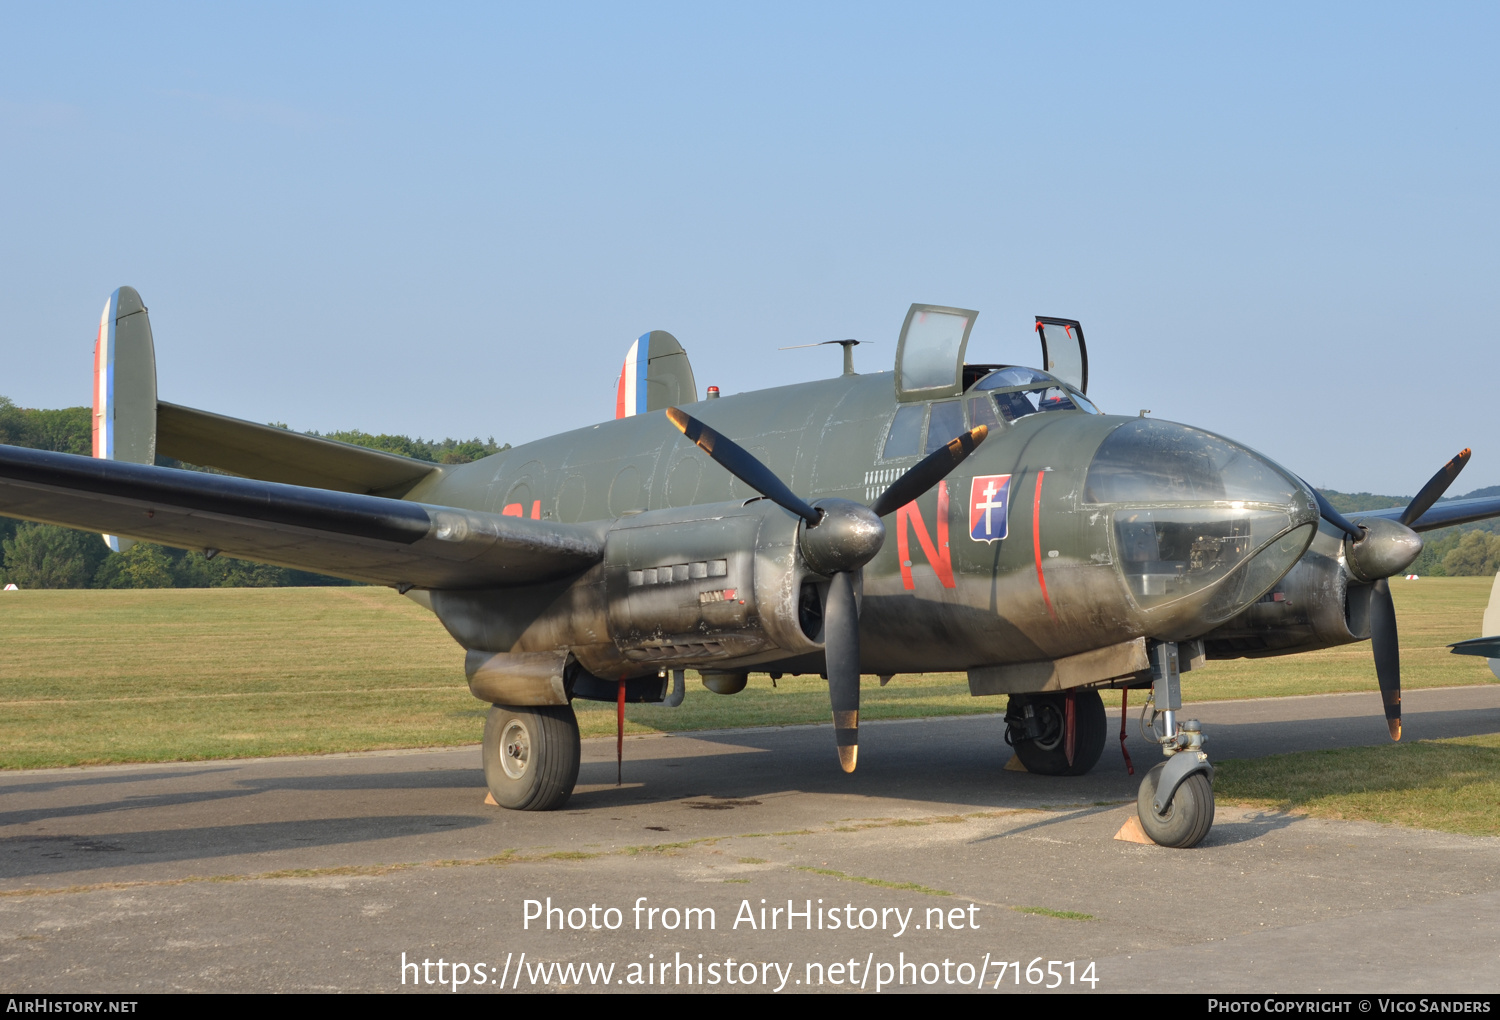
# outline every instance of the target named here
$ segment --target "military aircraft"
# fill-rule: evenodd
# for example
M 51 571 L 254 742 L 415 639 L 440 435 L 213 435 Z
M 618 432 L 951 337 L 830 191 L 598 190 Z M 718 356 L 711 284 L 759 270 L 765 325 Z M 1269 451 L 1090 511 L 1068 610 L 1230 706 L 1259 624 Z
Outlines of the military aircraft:
M 750 672 L 823 674 L 828 680 L 839 763 L 856 768 L 860 676 L 964 670 L 974 696 L 1009 695 L 1004 737 L 1030 772 L 1079 776 L 1097 763 L 1106 739 L 1102 689 L 1150 688 L 1151 730 L 1166 758 L 1143 777 L 1138 804 L 1142 827 L 1156 843 L 1187 848 L 1203 840 L 1213 821 L 1212 769 L 1197 722 L 1181 720 L 1180 674 L 1212 658 L 1277 655 L 1371 638 L 1392 737 L 1400 734 L 1399 657 L 1388 581 L 1421 551 L 1420 531 L 1500 515 L 1500 499 L 1436 501 L 1468 459 L 1467 450 L 1444 466 L 1406 509 L 1342 516 L 1296 475 L 1240 444 L 1200 429 L 1147 417 L 1106 415 L 1087 398 L 1088 354 L 1078 321 L 1038 316 L 1042 368 L 964 362 L 976 311 L 913 304 L 897 339 L 894 371 L 859 375 L 846 340 L 844 373 L 832 379 L 701 400 L 686 352 L 668 332 L 648 332 L 629 349 L 616 393 L 616 417 L 464 465 L 436 465 L 159 401 L 148 312 L 135 291 L 123 286 L 105 304 L 96 344 L 94 458 L 0 446 L 0 514 L 106 533 L 113 548 L 139 539 L 389 585 L 431 610 L 464 650 L 470 691 L 491 706 L 481 751 L 488 787 L 499 805 L 535 811 L 560 807 L 576 783 L 581 748 L 572 699 L 680 704 L 687 668 L 719 695 L 742 691 Z M 215 474 L 155 466 L 157 455 L 233 473 Z

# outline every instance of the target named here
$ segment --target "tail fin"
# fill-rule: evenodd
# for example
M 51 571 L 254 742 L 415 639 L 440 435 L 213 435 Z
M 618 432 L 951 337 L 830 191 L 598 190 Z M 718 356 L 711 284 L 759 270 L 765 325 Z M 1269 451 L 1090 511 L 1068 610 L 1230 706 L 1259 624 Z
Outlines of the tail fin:
M 687 403 L 696 403 L 698 399 L 695 380 L 687 354 L 678 341 L 669 332 L 657 330 L 643 335 L 634 342 L 627 353 L 617 387 L 616 419 Z
M 142 464 L 152 464 L 155 458 L 157 397 L 154 346 L 147 310 L 134 288 L 123 286 L 112 292 L 102 312 L 95 349 L 92 432 L 93 457 Z M 129 548 L 133 540 L 104 535 L 104 540 L 116 553 Z
M 1483 617 L 1482 632 L 1487 635 L 1500 635 L 1500 573 L 1497 573 L 1486 610 Z M 1488 661 L 1491 671 L 1496 677 L 1500 679 L 1500 658 L 1491 657 Z

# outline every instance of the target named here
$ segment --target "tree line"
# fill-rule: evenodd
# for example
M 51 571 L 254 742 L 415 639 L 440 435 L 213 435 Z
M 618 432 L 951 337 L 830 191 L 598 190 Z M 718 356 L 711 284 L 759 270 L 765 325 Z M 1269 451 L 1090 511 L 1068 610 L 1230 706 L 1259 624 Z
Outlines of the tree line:
M 265 565 L 219 555 L 209 560 L 203 553 L 138 542 L 122 554 L 111 554 L 98 534 L 0 517 L 0 583 L 15 583 L 22 589 L 39 588 L 257 587 L 345 585 L 353 582 L 296 569 Z M 91 408 L 36 409 L 19 407 L 0 395 L 0 444 L 89 456 L 92 451 Z M 404 436 L 348 430 L 314 435 L 436 463 L 464 464 L 510 448 L 496 444 L 494 438 L 432 441 Z M 212 470 L 158 456 L 157 464 L 193 470 Z
M 338 585 L 352 583 L 305 571 L 253 563 L 219 555 L 210 561 L 203 554 L 139 542 L 123 554 L 111 554 L 98 535 L 0 517 L 0 582 L 12 582 L 23 588 L 252 587 Z M 0 444 L 84 455 L 91 454 L 91 408 L 83 407 L 56 409 L 22 408 L 0 395 Z M 1500 522 L 1488 521 L 1426 533 L 1424 550 L 1407 572 L 1430 576 L 1488 576 L 1500 571 Z M 455 464 L 470 462 L 511 448 L 489 439 L 434 440 L 348 430 L 309 434 L 436 463 Z M 1345 512 L 1405 506 L 1410 498 L 1322 490 L 1336 509 Z M 1467 493 L 1463 498 L 1500 495 L 1500 485 Z M 158 457 L 159 465 L 199 470 L 209 469 Z
M 1424 533 L 1424 550 L 1405 572 L 1424 576 L 1491 576 L 1500 571 L 1500 521 L 1490 520 Z M 1343 493 L 1333 490 L 1320 490 L 1340 513 L 1407 506 L 1411 497 L 1392 497 L 1367 493 Z M 1500 495 L 1500 486 L 1491 486 L 1470 492 L 1456 498 L 1476 498 Z

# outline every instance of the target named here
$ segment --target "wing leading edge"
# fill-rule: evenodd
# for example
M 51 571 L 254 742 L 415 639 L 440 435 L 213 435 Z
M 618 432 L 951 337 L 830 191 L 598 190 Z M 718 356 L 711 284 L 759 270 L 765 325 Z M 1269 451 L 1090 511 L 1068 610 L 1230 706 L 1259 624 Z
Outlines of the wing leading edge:
M 1422 532 L 1479 521 L 1500 516 L 1500 497 L 1491 497 L 1445 500 L 1436 503 L 1426 510 L 1418 520 L 1409 525 L 1415 531 Z M 1352 521 L 1371 518 L 1399 520 L 1405 508 L 1396 507 L 1369 511 L 1348 512 L 1344 515 Z
M 190 549 L 216 550 L 238 558 L 315 571 L 376 584 L 444 588 L 498 587 L 531 583 L 581 572 L 602 558 L 604 522 L 596 527 L 524 519 L 361 494 L 107 460 L 0 445 L 0 514 Z

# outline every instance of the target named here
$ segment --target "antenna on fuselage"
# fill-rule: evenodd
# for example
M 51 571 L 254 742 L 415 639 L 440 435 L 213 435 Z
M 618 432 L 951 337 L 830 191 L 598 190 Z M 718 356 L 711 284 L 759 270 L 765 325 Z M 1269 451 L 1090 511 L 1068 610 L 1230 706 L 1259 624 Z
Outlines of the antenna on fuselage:
M 843 348 L 843 375 L 856 375 L 853 365 L 852 348 L 862 342 L 856 339 L 843 339 L 803 345 L 796 345 L 779 348 L 779 350 L 785 350 L 800 349 L 837 344 Z

